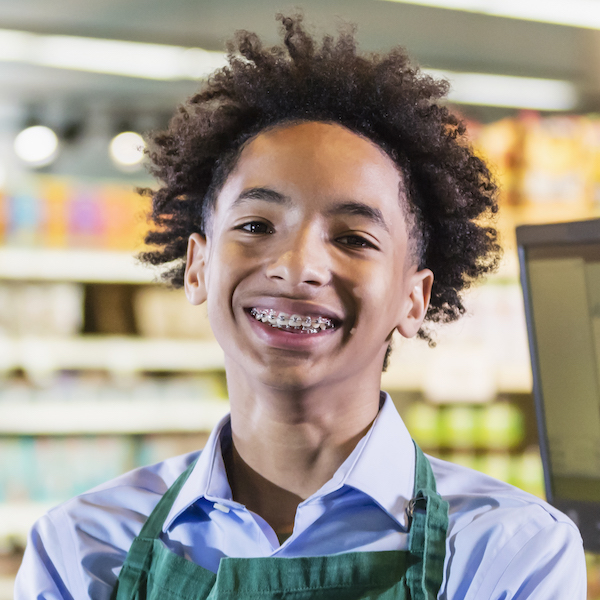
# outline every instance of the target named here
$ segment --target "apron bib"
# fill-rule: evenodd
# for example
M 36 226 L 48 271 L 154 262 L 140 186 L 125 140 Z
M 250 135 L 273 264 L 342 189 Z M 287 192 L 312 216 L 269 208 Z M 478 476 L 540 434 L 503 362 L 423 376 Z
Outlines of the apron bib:
M 448 514 L 448 503 L 437 494 L 435 480 L 428 460 L 415 443 L 416 460 L 414 494 L 409 504 L 408 515 L 410 526 L 408 551 L 353 552 L 325 556 L 288 558 L 276 557 L 252 558 L 222 558 L 216 574 L 177 555 L 167 549 L 159 538 L 163 524 L 178 493 L 196 463 L 192 463 L 160 500 L 132 544 L 112 595 L 112 600 L 263 600 L 288 598 L 294 600 L 435 600 L 442 584 Z

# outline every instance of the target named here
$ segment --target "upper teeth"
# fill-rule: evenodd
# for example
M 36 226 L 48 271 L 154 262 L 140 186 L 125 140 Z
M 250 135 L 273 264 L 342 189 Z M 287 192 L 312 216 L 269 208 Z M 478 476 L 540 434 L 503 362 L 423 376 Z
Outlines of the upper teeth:
M 290 315 L 283 312 L 278 312 L 272 309 L 262 309 L 252 308 L 251 313 L 255 319 L 267 323 L 276 328 L 294 329 L 307 333 L 316 333 L 325 329 L 330 329 L 334 327 L 333 323 L 329 318 L 323 317 L 302 316 L 297 314 Z

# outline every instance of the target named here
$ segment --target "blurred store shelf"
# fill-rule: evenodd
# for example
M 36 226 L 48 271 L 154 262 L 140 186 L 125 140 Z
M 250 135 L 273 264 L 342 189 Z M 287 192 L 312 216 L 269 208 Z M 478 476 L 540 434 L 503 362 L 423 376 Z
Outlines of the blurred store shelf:
M 141 265 L 137 262 L 132 252 L 80 249 L 64 249 L 0 247 L 0 279 L 92 282 L 151 283 L 156 280 L 157 270 Z
M 24 545 L 27 539 L 28 534 L 35 521 L 47 512 L 52 506 L 52 504 L 26 501 L 24 502 L 16 502 L 0 503 L 0 541 L 10 539 L 20 545 Z M 7 577 L 0 579 L 0 593 L 5 593 L 4 585 L 13 578 Z M 0 594 L 0 598 L 4 597 Z
M 33 375 L 45 374 L 60 370 L 105 370 L 115 373 L 133 373 L 146 371 L 195 372 L 224 369 L 224 353 L 215 341 L 174 340 L 139 338 L 120 336 L 82 336 L 70 338 L 34 337 L 0 338 L 0 370 L 22 369 Z M 520 353 L 511 361 L 499 361 L 476 347 L 445 345 L 433 351 L 421 343 L 421 347 L 411 346 L 419 351 L 393 353 L 390 368 L 383 374 L 382 389 L 423 391 L 433 401 L 459 401 L 476 402 L 491 401 L 497 393 L 527 393 L 531 391 L 531 372 L 528 358 Z
M 484 358 L 475 365 L 471 362 L 464 362 L 455 369 L 451 367 L 458 361 L 447 362 L 437 359 L 430 361 L 409 359 L 405 361 L 392 361 L 390 368 L 382 375 L 382 389 L 389 391 L 422 391 L 428 400 L 437 403 L 479 403 L 492 402 L 498 393 L 530 393 L 532 388 L 532 376 L 529 362 L 520 362 L 496 364 Z
M 393 341 L 394 348 L 387 371 L 382 374 L 382 390 L 420 391 L 427 401 L 438 404 L 457 403 L 482 403 L 493 402 L 499 394 L 532 393 L 532 377 L 528 346 L 524 328 L 508 309 L 516 303 L 512 297 L 512 305 L 508 302 L 504 307 L 509 315 L 508 319 L 495 316 L 493 311 L 489 319 L 479 319 L 467 316 L 461 321 L 433 331 L 436 347 L 430 347 L 427 342 L 415 339 L 405 340 L 396 335 Z M 479 299 L 485 302 L 490 300 L 490 296 Z M 508 296 L 515 296 L 512 290 Z
M 40 402 L 0 403 L 0 435 L 66 435 L 174 433 L 210 431 L 229 410 L 229 403 L 223 399 L 207 400 L 198 400 L 150 401 L 141 399 L 122 401 L 114 400 L 79 402 L 54 401 Z
M 0 576 L 0 600 L 13 600 L 14 577 L 6 576 Z
M 0 337 L 0 370 L 21 369 L 33 373 L 45 373 L 58 370 L 75 369 L 105 369 L 112 372 L 163 371 L 204 371 L 224 368 L 223 352 L 215 341 L 203 341 L 141 338 L 122 336 L 85 336 L 68 338 L 52 337 L 24 337 Z

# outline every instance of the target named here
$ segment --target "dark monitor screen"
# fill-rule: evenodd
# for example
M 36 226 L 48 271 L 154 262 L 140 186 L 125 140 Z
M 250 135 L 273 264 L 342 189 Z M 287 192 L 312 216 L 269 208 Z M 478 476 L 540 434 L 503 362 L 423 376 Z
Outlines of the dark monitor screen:
M 570 516 L 580 528 L 586 549 L 600 552 L 600 219 L 586 221 L 545 225 L 530 225 L 517 228 L 517 238 L 532 363 L 534 390 L 547 497 L 549 502 Z

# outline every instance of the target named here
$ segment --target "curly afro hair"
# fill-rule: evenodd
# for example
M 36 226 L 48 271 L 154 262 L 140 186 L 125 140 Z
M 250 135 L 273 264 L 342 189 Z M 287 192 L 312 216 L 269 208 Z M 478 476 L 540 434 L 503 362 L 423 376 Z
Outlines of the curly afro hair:
M 438 101 L 448 92 L 448 83 L 423 74 L 410 61 L 401 47 L 384 54 L 359 55 L 353 27 L 342 30 L 336 39 L 326 35 L 320 44 L 303 28 L 301 16 L 288 17 L 280 16 L 284 44 L 266 48 L 255 34 L 241 30 L 229 47 L 228 65 L 212 74 L 201 90 L 178 109 L 167 130 L 149 135 L 150 172 L 162 183 L 158 190 L 141 190 L 153 199 L 151 218 L 156 227 L 147 234 L 145 243 L 158 249 L 141 253 L 140 260 L 155 265 L 168 265 L 161 278 L 173 286 L 182 287 L 188 238 L 194 231 L 204 234 L 218 193 L 233 168 L 245 142 L 267 128 L 295 121 L 322 121 L 336 123 L 378 144 L 394 161 L 403 175 L 405 211 L 416 262 L 434 271 L 435 281 L 425 322 L 452 322 L 465 312 L 460 293 L 483 275 L 496 267 L 501 253 L 495 228 L 489 226 L 490 218 L 497 210 L 497 190 L 485 163 L 475 155 L 466 138 L 464 123 Z M 426 325 L 418 335 L 432 341 Z

